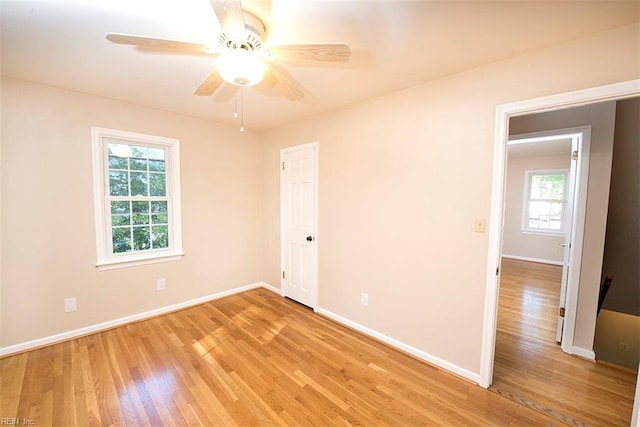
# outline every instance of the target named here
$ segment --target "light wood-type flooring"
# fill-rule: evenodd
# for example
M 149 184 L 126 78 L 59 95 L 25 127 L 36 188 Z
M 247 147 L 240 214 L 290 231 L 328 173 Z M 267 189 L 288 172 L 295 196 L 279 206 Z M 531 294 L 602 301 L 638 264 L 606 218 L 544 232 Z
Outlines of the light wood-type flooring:
M 507 259 L 503 259 L 501 277 L 493 384 L 491 389 L 522 403 L 538 409 L 574 425 L 613 426 L 630 426 L 636 378 L 636 373 L 607 366 L 563 353 L 555 340 L 555 334 L 562 267 Z
M 145 425 L 164 426 L 202 425 L 309 425 L 410 426 L 431 425 L 460 426 L 536 426 L 563 425 L 546 416 L 337 324 L 296 303 L 264 289 L 256 289 L 162 316 L 32 351 L 0 359 L 1 391 L 1 416 L 33 420 L 37 426 Z M 438 325 L 423 325 L 419 327 L 442 327 Z

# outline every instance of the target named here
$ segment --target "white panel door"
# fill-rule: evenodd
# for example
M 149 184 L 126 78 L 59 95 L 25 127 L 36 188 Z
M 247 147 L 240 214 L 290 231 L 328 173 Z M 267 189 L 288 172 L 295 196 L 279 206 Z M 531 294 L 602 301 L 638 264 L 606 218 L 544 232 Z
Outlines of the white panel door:
M 315 308 L 316 304 L 317 270 L 317 185 L 317 143 L 313 143 L 281 150 L 281 229 L 282 237 L 281 246 L 282 278 L 281 287 L 284 295 L 310 307 Z
M 582 134 L 578 134 L 572 137 L 571 163 L 567 186 L 567 200 L 565 212 L 565 242 L 560 245 L 564 248 L 563 259 L 563 266 L 559 304 L 559 309 L 557 317 L 556 338 L 556 342 L 561 343 L 563 338 L 566 310 L 566 299 L 569 274 L 571 266 L 570 264 L 573 238 L 573 227 L 576 199 L 576 188 L 578 168 L 578 160 L 581 155 L 581 146 Z

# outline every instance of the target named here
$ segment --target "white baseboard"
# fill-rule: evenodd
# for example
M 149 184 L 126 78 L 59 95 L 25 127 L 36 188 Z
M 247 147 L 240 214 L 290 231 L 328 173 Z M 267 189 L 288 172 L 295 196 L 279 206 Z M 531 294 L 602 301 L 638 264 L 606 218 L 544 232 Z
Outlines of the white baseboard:
M 280 289 L 264 282 L 259 282 L 247 285 L 156 309 L 85 327 L 50 336 L 10 346 L 0 348 L 0 356 L 5 356 L 72 339 L 124 325 L 133 322 L 143 320 L 204 303 L 235 294 L 260 287 L 281 295 Z M 321 308 L 316 308 L 316 312 L 374 338 L 391 346 L 397 348 L 429 363 L 465 378 L 475 383 L 479 383 L 479 374 L 472 372 L 415 348 L 364 326 Z M 595 359 L 595 355 L 590 358 Z
M 265 282 L 260 282 L 261 286 L 268 290 L 269 290 L 282 296 L 282 293 L 280 288 L 276 287 Z
M 574 346 L 571 348 L 572 354 L 591 360 L 595 361 L 595 352 L 592 350 L 586 349 L 579 347 Z
M 415 348 L 357 323 L 321 308 L 317 308 L 316 312 L 325 316 L 333 320 L 374 338 L 391 346 L 401 350 L 429 363 L 443 369 L 467 379 L 475 383 L 479 383 L 480 375 L 443 360 L 437 357 Z
M 101 323 L 77 329 L 54 335 L 18 344 L 0 348 L 0 356 L 4 356 L 29 350 L 48 345 L 91 334 L 133 322 L 150 318 L 204 303 L 231 295 L 260 287 L 264 287 L 279 293 L 279 290 L 263 282 L 256 283 L 247 285 L 171 305 Z
M 547 264 L 555 265 L 559 265 L 562 266 L 563 262 L 561 261 L 542 259 L 539 258 L 525 257 L 514 255 L 502 254 L 502 257 L 505 258 L 517 260 L 533 262 Z

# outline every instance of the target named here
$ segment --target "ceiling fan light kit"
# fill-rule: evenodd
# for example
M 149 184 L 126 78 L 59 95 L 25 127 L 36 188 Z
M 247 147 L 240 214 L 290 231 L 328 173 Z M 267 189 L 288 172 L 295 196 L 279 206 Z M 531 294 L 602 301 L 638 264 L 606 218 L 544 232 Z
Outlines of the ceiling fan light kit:
M 212 96 L 224 82 L 241 87 L 257 85 L 264 80 L 282 96 L 291 101 L 298 101 L 304 97 L 304 93 L 295 80 L 278 71 L 275 63 L 281 61 L 303 61 L 348 62 L 352 52 L 347 44 L 295 44 L 264 46 L 266 26 L 256 15 L 242 9 L 241 0 L 210 0 L 211 5 L 223 31 L 218 40 L 219 47 L 217 51 L 205 45 L 178 41 L 115 33 L 106 34 L 106 38 L 113 43 L 131 45 L 139 47 L 186 53 L 203 53 L 217 56 L 217 66 L 193 93 L 199 96 Z
M 246 51 L 242 49 L 236 49 L 236 50 L 224 53 L 218 58 L 217 63 L 218 70 L 222 78 L 229 83 L 240 86 L 252 86 L 260 83 L 263 79 L 267 66 L 254 52 Z

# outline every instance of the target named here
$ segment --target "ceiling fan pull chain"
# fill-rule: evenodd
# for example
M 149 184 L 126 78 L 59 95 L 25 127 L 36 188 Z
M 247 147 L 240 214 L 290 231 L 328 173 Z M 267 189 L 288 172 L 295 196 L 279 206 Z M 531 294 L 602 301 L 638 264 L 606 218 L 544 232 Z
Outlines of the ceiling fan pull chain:
M 234 97 L 235 106 L 234 107 L 234 112 L 233 116 L 234 118 L 238 118 L 238 91 L 236 91 Z
M 239 91 L 240 93 L 240 119 L 241 121 L 240 132 L 244 132 L 244 111 L 243 92 L 243 87 L 240 87 Z

